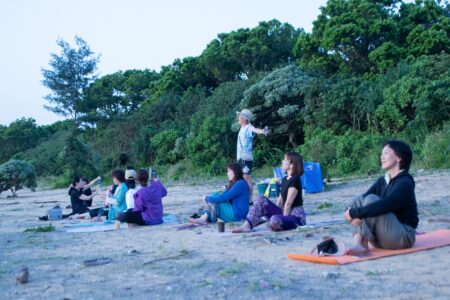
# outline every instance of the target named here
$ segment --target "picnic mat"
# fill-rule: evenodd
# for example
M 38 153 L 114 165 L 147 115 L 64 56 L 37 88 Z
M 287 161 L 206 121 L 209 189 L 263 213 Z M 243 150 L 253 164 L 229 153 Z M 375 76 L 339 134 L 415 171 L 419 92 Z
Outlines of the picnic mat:
M 439 229 L 434 231 L 416 236 L 416 241 L 413 247 L 408 249 L 392 250 L 373 248 L 365 255 L 360 257 L 348 255 L 340 256 L 334 256 L 320 257 L 307 254 L 301 254 L 289 253 L 288 256 L 290 259 L 323 264 L 341 265 L 376 259 L 391 256 L 404 254 L 446 246 L 450 245 L 450 230 L 446 229 Z
M 84 232 L 91 232 L 108 231 L 115 230 L 115 221 L 105 221 L 101 222 L 89 222 L 71 223 L 67 222 L 63 225 L 67 232 L 75 233 Z M 163 217 L 163 223 L 159 225 L 169 225 L 178 223 L 178 218 L 173 215 L 167 215 Z M 128 227 L 127 223 L 121 223 L 120 228 L 121 229 L 129 228 Z

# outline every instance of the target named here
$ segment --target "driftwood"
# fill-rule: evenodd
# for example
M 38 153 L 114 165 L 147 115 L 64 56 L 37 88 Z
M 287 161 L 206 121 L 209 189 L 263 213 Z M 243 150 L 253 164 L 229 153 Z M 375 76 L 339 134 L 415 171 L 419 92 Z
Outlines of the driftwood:
M 182 250 L 178 255 L 171 256 L 158 258 L 156 259 L 151 260 L 143 263 L 143 265 L 146 265 L 161 261 L 163 261 L 167 260 L 180 258 L 190 253 L 186 250 Z
M 34 204 L 42 204 L 52 203 L 56 203 L 60 202 L 56 200 L 53 200 L 49 201 L 33 201 Z
M 0 203 L 0 206 L 6 206 L 19 204 L 19 202 L 8 202 L 4 203 Z

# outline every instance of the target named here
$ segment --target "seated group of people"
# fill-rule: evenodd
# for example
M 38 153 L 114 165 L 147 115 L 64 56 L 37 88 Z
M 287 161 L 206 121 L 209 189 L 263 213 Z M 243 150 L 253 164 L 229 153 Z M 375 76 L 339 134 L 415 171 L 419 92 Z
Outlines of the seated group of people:
M 69 193 L 71 200 L 72 211 L 71 215 L 81 218 L 89 218 L 95 220 L 99 220 L 103 215 L 109 220 L 117 220 L 129 223 L 131 225 L 154 225 L 163 223 L 163 211 L 162 198 L 167 195 L 167 190 L 157 178 L 152 178 L 149 182 L 149 174 L 147 170 L 141 169 L 136 172 L 133 168 L 125 171 L 121 170 L 115 170 L 112 174 L 113 186 L 103 195 L 99 189 L 93 193 L 89 189 L 101 178 L 99 177 L 88 184 L 85 178 L 75 177 L 69 189 Z M 90 208 L 93 199 L 96 195 L 100 195 L 104 201 L 104 206 L 97 208 Z
M 415 232 L 419 221 L 414 189 L 415 185 L 413 177 L 408 173 L 412 160 L 412 151 L 408 144 L 398 140 L 391 140 L 383 145 L 380 159 L 382 168 L 387 174 L 381 177 L 362 195 L 353 199 L 344 214 L 344 218 L 353 225 L 355 246 L 348 250 L 348 254 L 357 254 L 368 250 L 369 243 L 377 247 L 389 249 L 411 248 L 415 241 Z M 302 187 L 300 178 L 303 174 L 303 158 L 298 152 L 289 152 L 284 155 L 281 165 L 287 176 L 282 179 L 280 192 L 276 203 L 263 196 L 259 196 L 250 207 L 250 187 L 244 179 L 241 165 L 233 162 L 227 166 L 228 185 L 223 193 L 214 193 L 203 198 L 204 206 L 199 217 L 190 217 L 190 222 L 200 224 L 215 222 L 219 219 L 225 222 L 245 221 L 241 226 L 231 231 L 235 233 L 248 232 L 266 220 L 269 227 L 275 231 L 289 230 L 306 224 L 306 215 L 303 205 Z M 161 199 L 168 193 L 158 180 L 149 181 L 147 170 L 132 171 L 127 170 L 127 176 L 121 171 L 113 171 L 113 183 L 118 186 L 115 191 L 109 191 L 105 201 L 109 208 L 107 215 L 108 219 L 115 219 L 137 225 L 152 225 L 162 223 L 163 208 Z M 103 208 L 91 209 L 86 205 L 97 193 L 85 193 L 99 178 L 89 183 L 81 178 L 75 178 L 70 194 L 74 213 L 86 214 L 93 218 L 106 213 Z

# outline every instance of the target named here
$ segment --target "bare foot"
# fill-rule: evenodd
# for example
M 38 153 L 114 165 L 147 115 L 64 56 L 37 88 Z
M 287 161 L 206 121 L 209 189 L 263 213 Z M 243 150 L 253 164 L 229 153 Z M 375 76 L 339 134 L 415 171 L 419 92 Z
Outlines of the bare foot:
M 347 250 L 345 254 L 350 255 L 360 255 L 368 252 L 370 250 L 362 245 L 357 245 Z
M 243 233 L 250 232 L 251 230 L 251 228 L 249 224 L 247 223 L 249 222 L 246 222 L 241 226 L 232 230 L 232 233 Z
M 201 218 L 189 218 L 189 223 L 203 225 L 207 224 L 207 221 Z

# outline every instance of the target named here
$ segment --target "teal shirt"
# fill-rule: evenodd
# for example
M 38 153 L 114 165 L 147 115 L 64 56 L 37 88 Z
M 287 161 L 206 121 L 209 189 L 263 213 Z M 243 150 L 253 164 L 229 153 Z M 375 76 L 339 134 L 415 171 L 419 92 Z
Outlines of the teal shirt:
M 108 216 L 108 220 L 115 220 L 116 218 L 116 214 L 120 212 L 123 212 L 127 210 L 126 201 L 125 199 L 128 188 L 126 184 L 125 183 L 121 183 L 117 188 L 117 189 L 113 197 L 117 202 L 117 204 L 113 205 L 110 206 Z

